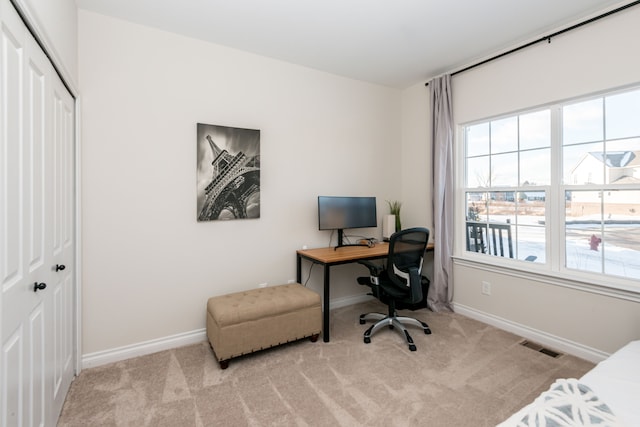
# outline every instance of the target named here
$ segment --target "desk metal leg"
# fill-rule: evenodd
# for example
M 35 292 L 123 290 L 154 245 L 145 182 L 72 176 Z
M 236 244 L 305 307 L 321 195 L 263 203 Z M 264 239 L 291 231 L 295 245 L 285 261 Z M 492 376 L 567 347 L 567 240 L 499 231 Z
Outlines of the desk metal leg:
M 325 264 L 324 267 L 324 287 L 323 310 L 323 338 L 324 342 L 330 342 L 330 335 L 329 331 L 330 327 L 330 303 L 329 305 L 330 297 L 330 266 Z
M 330 297 L 330 269 L 329 265 L 324 264 L 324 286 L 323 309 L 323 326 L 322 330 L 323 338 L 324 342 L 329 342 L 330 338 L 329 327 L 330 329 L 330 303 L 329 305 Z M 298 283 L 302 283 L 301 280 L 301 265 L 302 257 L 299 255 L 297 255 L 296 266 L 296 279 Z

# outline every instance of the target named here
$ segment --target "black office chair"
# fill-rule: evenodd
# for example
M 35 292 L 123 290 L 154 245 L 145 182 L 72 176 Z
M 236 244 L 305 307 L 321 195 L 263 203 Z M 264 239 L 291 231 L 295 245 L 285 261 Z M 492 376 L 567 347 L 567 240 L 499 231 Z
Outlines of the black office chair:
M 370 277 L 358 277 L 358 283 L 369 286 L 372 290 L 371 294 L 384 303 L 388 305 L 388 314 L 376 313 L 368 313 L 360 316 L 360 324 L 365 324 L 366 320 L 378 320 L 364 334 L 364 343 L 370 343 L 371 335 L 381 328 L 386 326 L 399 332 L 406 340 L 411 351 L 415 351 L 416 347 L 409 333 L 404 324 L 418 326 L 427 334 L 431 334 L 429 327 L 426 323 L 416 319 L 397 315 L 396 309 L 416 308 L 424 302 L 426 295 L 423 290 L 425 281 L 428 289 L 428 279 L 420 275 L 429 235 L 429 230 L 425 228 L 410 228 L 392 234 L 389 243 L 389 252 L 387 260 L 387 268 L 368 261 L 358 262 L 370 268 Z

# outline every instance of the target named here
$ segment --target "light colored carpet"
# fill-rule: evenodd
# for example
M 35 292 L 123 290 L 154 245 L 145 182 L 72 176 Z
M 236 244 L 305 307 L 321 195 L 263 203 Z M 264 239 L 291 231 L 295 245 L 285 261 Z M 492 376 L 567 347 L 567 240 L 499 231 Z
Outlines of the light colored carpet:
M 86 370 L 72 383 L 58 426 L 401 426 L 494 426 L 531 401 L 557 378 L 578 378 L 593 367 L 592 363 L 567 355 L 554 358 L 519 345 L 520 337 L 454 313 L 435 313 L 425 310 L 405 313 L 427 322 L 434 333 L 425 336 L 419 329 L 409 328 L 418 350 L 411 352 L 396 331 L 382 330 L 373 336 L 370 344 L 363 344 L 362 335 L 367 326 L 358 324 L 358 314 L 370 311 L 386 311 L 376 300 L 331 311 L 331 343 L 300 341 L 232 360 L 227 370 L 221 370 L 207 343 L 178 348 Z

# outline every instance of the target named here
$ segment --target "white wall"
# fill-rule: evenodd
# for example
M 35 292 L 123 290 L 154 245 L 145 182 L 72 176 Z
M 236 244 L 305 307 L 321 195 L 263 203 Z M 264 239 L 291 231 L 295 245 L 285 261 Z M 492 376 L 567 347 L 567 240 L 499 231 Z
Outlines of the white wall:
M 204 328 L 204 304 L 209 296 L 250 288 L 261 282 L 281 283 L 295 276 L 295 250 L 303 245 L 327 246 L 329 234 L 317 231 L 316 196 L 320 194 L 372 194 L 378 197 L 379 214 L 387 213 L 386 199 L 403 201 L 403 226 L 432 226 L 428 91 L 423 82 L 401 92 L 351 80 L 81 11 L 79 15 L 79 72 L 83 101 L 83 211 L 84 225 L 83 354 L 89 354 Z M 460 123 L 583 94 L 637 82 L 638 10 L 634 9 L 454 77 L 454 118 Z M 587 355 L 611 353 L 631 338 L 640 338 L 637 302 L 568 288 L 459 262 L 454 269 L 455 305 L 467 314 L 557 342 L 573 343 Z M 198 122 L 260 129 L 262 137 L 262 211 L 260 220 L 200 223 L 195 221 L 195 127 Z M 360 270 L 358 266 L 343 266 L 332 269 L 332 299 L 345 299 L 362 293 L 353 280 Z M 312 289 L 321 291 L 321 271 L 304 264 L 303 274 Z M 492 297 L 480 294 L 480 276 L 492 281 Z M 380 229 L 368 233 L 380 236 Z
M 330 233 L 317 231 L 317 195 L 376 195 L 380 215 L 388 211 L 385 201 L 406 197 L 401 190 L 401 93 L 396 90 L 347 79 L 79 10 L 79 55 L 80 87 L 83 97 L 82 156 L 83 271 L 83 355 L 205 328 L 205 301 L 211 296 L 255 287 L 262 282 L 277 284 L 295 278 L 295 250 L 304 245 L 313 247 L 328 246 Z M 261 130 L 261 219 L 197 223 L 196 219 L 196 126 L 197 122 Z M 332 268 L 332 300 L 365 293 L 355 282 L 355 275 L 364 268 L 352 265 Z M 321 268 L 314 268 L 308 286 L 321 292 Z M 365 233 L 381 238 L 381 228 Z M 309 264 L 304 263 L 303 279 L 309 274 Z M 407 213 L 414 223 L 418 215 Z
M 402 170 L 402 195 L 403 207 L 402 212 L 403 228 L 413 226 L 425 226 L 432 229 L 433 225 L 431 192 L 432 186 L 432 170 L 431 133 L 429 95 L 429 90 L 423 82 L 406 89 L 402 93 L 402 156 L 401 160 Z
M 636 7 L 552 39 L 551 43 L 542 43 L 453 77 L 454 115 L 456 123 L 463 123 L 517 110 L 640 82 L 640 57 L 636 54 L 640 37 L 640 8 Z M 489 271 L 478 265 L 456 263 L 454 271 L 454 300 L 457 308 L 470 315 L 522 329 L 556 344 L 562 341 L 583 352 L 585 357 L 613 352 L 630 340 L 640 338 L 640 297 L 631 300 L 557 286 L 553 281 Z M 491 281 L 493 294 L 489 297 L 481 295 L 481 280 Z
M 75 89 L 78 79 L 77 38 L 77 10 L 75 0 L 15 0 L 18 6 L 27 18 L 36 31 L 39 38 L 43 41 L 48 52 L 52 57 L 56 66 L 67 83 Z
M 433 231 L 432 188 L 432 170 L 431 166 L 432 158 L 429 90 L 424 83 L 419 83 L 402 91 L 401 115 L 402 125 L 401 139 L 402 143 L 401 170 L 402 181 L 401 185 L 402 193 L 402 203 L 401 216 L 403 228 L 422 226 L 429 228 L 431 232 L 430 240 L 434 242 Z M 428 277 L 433 277 L 433 252 L 428 252 L 423 267 L 423 273 Z

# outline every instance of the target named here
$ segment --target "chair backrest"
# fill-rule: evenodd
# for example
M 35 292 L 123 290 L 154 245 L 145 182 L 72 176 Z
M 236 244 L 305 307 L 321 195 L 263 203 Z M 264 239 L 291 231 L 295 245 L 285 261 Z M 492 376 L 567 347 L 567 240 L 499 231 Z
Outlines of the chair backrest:
M 428 228 L 416 227 L 399 231 L 390 236 L 387 272 L 389 278 L 399 288 L 409 288 L 410 300 L 411 303 L 417 303 L 423 300 L 421 278 L 421 271 L 424 258 L 429 237 L 429 232 Z
M 511 228 L 511 224 L 507 223 L 502 223 L 467 221 L 467 250 L 483 253 L 487 253 L 496 256 L 514 258 Z M 507 251 L 505 255 L 505 248 Z

